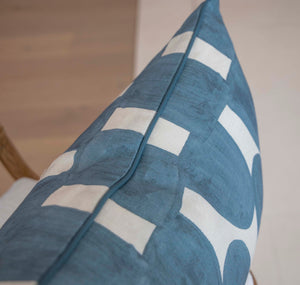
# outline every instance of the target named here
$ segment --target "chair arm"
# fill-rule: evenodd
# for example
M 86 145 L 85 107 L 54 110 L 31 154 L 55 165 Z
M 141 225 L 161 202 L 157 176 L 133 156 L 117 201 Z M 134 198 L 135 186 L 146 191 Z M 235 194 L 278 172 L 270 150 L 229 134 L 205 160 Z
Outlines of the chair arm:
M 3 126 L 0 123 L 0 160 L 3 164 L 4 166 L 10 174 L 14 179 L 18 179 L 22 177 L 27 177 L 38 180 L 39 176 L 32 170 L 30 168 L 22 158 L 21 156 L 15 147 L 12 142 L 6 134 Z

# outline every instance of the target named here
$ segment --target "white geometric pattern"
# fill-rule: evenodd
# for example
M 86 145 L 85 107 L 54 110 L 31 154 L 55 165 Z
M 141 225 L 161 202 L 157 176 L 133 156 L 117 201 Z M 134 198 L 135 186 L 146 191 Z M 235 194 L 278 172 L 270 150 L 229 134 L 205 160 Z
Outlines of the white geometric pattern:
M 208 43 L 198 37 L 196 37 L 190 52 L 187 58 L 195 60 L 207 66 L 213 70 L 218 73 L 226 80 L 231 64 L 232 60 L 219 51 L 214 47 Z M 162 56 L 164 56 L 175 53 L 184 53 L 186 50 L 193 34 L 193 32 L 189 31 L 191 32 L 186 32 L 176 36 L 171 39 L 163 53 Z
M 165 150 L 176 155 L 179 155 L 189 135 L 189 131 L 169 121 L 162 118 L 159 118 L 154 127 L 153 131 L 152 131 L 147 143 L 153 145 L 157 147 Z M 117 108 L 110 117 L 105 125 L 102 130 L 120 129 L 131 130 L 138 132 L 144 135 L 152 119 L 155 114 L 155 111 L 139 108 L 127 107 L 129 108 Z
M 57 175 L 61 173 L 70 170 L 73 165 L 74 161 L 74 157 L 76 153 L 76 149 L 72 151 L 66 152 L 61 155 L 53 161 L 46 171 L 41 175 L 40 180 L 41 180 L 48 176 Z
M 125 241 L 133 245 L 140 254 L 143 254 L 144 249 L 150 237 L 156 226 L 150 222 L 142 218 L 117 204 L 109 198 L 105 203 L 99 214 L 95 217 L 95 222 L 100 224 L 105 227 Z M 78 184 L 74 185 L 67 185 L 61 187 L 49 196 L 41 206 L 58 206 L 71 208 L 92 213 L 99 201 L 107 191 L 109 187 L 102 185 L 85 185 Z
M 226 130 L 232 138 L 239 148 L 246 162 L 251 175 L 252 175 L 252 167 L 254 156 L 260 152 L 255 142 L 248 129 L 238 115 L 230 109 L 227 104 L 218 119 L 220 123 Z
M 132 130 L 140 133 L 144 135 L 151 121 L 155 114 L 155 111 L 147 109 L 131 107 L 125 108 L 116 108 L 104 126 L 103 125 L 102 131 L 114 129 L 119 129 Z
M 163 56 L 164 56 L 175 53 L 185 53 L 186 50 L 193 34 L 192 30 L 188 32 L 185 32 L 174 37 L 169 41 L 162 55 Z
M 112 200 L 108 199 L 104 205 L 100 212 L 94 220 L 130 244 L 132 244 L 138 252 L 142 255 L 146 245 L 156 226 L 150 222 L 144 219 L 122 207 Z
M 221 273 L 222 281 L 223 279 L 224 266 L 228 248 L 233 240 L 242 240 L 247 247 L 251 258 L 252 259 L 254 253 L 257 237 L 257 220 L 256 207 L 254 210 L 251 226 L 247 229 L 242 229 L 237 227 L 232 224 L 217 212 L 202 196 L 185 187 L 180 212 L 182 214 L 194 223 L 208 239 L 214 248 L 219 264 Z M 255 142 L 248 129 L 240 118 L 226 105 L 218 119 L 219 123 L 223 126 L 238 146 L 247 164 L 251 176 L 252 172 L 253 159 L 256 154 L 259 154 L 259 150 Z
M 179 126 L 169 121 L 162 118 L 159 118 L 149 138 L 147 143 L 155 146 L 178 156 L 180 153 L 188 138 L 190 132 Z
M 217 212 L 202 196 L 185 187 L 180 212 L 182 214 L 195 224 L 207 238 L 213 246 L 219 263 L 222 280 L 223 280 L 224 265 L 228 248 L 232 241 L 237 240 L 243 241 L 248 248 L 251 259 L 254 253 L 257 236 L 257 220 L 256 209 L 254 208 L 252 223 L 248 229 L 242 229 L 237 227 L 232 224 Z
M 53 206 L 53 205 L 72 208 L 88 212 L 92 212 L 98 202 L 106 192 L 108 189 L 108 187 L 103 185 L 86 185 L 76 184 L 74 185 L 66 185 L 61 187 L 51 194 L 44 202 L 41 206 Z

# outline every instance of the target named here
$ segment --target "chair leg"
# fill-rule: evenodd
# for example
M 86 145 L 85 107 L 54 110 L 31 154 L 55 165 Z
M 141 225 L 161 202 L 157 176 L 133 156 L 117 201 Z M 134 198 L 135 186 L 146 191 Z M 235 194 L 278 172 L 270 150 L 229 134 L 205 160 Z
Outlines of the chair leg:
M 251 277 L 252 275 L 253 283 L 254 285 L 258 285 L 255 277 L 252 271 L 250 271 Z
M 22 177 L 27 177 L 32 178 L 38 180 L 39 176 L 32 170 L 30 168 L 23 159 L 9 138 L 6 134 L 4 129 L 2 125 L 0 123 L 0 160 L 11 175 L 14 179 L 18 179 Z

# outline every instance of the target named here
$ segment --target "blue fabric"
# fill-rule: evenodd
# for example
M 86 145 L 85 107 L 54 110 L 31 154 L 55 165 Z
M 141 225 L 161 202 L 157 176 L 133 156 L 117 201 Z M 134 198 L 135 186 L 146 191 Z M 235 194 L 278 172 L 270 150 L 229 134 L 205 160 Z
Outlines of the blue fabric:
M 207 0 L 196 9 L 173 37 L 179 36 L 187 32 L 193 33 L 185 51 L 164 55 L 165 46 L 134 81 L 124 94 L 116 99 L 65 152 L 76 151 L 71 168 L 56 175 L 47 176 L 40 181 L 0 231 L 0 280 L 31 280 L 41 284 L 220 284 L 245 284 L 251 261 L 249 244 L 241 239 L 234 239 L 229 243 L 223 266 L 218 250 L 203 228 L 183 211 L 183 199 L 186 187 L 206 201 L 229 228 L 241 232 L 253 228 L 253 217 L 257 214 L 256 225 L 259 229 L 262 207 L 262 185 L 261 162 L 259 153 L 254 155 L 250 170 L 239 144 L 230 133 L 220 122 L 220 116 L 227 107 L 238 117 L 258 148 L 259 144 L 256 119 L 252 97 L 220 14 L 218 0 Z M 107 203 L 108 199 L 135 215 L 155 226 L 142 253 L 137 247 L 95 220 Z M 109 187 L 92 212 L 59 205 L 41 206 L 48 198 L 63 186 L 86 185 L 103 185 Z M 156 111 L 144 134 L 133 130 L 118 128 L 102 130 L 117 109 L 130 107 Z M 190 133 L 178 155 L 147 142 L 161 118 Z M 210 67 L 188 57 L 197 38 L 201 39 L 232 61 L 226 80 Z M 223 229 L 216 227 L 214 234 L 222 236 Z

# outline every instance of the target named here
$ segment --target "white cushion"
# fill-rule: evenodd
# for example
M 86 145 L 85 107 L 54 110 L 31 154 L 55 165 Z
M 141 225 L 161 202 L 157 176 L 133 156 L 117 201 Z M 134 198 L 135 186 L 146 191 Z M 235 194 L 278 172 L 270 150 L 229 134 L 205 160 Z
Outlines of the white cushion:
M 12 185 L 4 195 L 0 197 L 0 229 L 8 219 L 21 203 L 29 193 L 38 181 L 33 179 L 27 178 L 24 177 L 19 179 L 15 182 Z

